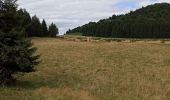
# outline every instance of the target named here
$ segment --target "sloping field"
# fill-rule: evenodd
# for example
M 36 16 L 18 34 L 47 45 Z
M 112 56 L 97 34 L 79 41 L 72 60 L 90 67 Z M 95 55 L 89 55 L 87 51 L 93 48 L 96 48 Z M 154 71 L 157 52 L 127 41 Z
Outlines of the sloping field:
M 16 85 L 11 87 L 0 88 L 0 100 L 170 100 L 170 45 L 165 43 L 158 42 L 119 42 L 81 42 L 61 40 L 53 38 L 34 38 L 33 42 L 38 49 L 38 54 L 41 54 L 41 63 L 37 67 L 37 72 L 27 74 L 21 77 Z

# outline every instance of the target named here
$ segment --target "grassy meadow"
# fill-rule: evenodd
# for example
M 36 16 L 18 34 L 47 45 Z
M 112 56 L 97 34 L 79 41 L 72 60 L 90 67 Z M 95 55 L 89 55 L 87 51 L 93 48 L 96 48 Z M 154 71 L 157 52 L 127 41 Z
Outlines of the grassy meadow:
M 146 41 L 126 42 L 117 41 L 113 42 L 103 41 L 93 41 L 89 42 L 73 41 L 64 39 L 46 38 L 33 38 L 33 43 L 38 49 L 37 53 L 41 55 L 41 63 L 36 67 L 37 71 L 32 73 L 29 73 L 23 76 L 22 73 L 15 86 L 5 87 L 0 87 L 0 100 L 170 100 L 170 43 L 166 42 L 156 41 Z

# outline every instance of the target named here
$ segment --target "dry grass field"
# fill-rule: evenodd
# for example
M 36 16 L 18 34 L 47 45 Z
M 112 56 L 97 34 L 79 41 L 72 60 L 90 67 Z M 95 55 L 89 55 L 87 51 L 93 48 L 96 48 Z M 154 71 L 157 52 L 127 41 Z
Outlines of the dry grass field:
M 170 45 L 165 43 L 149 42 L 85 42 L 69 41 L 52 38 L 34 38 L 33 42 L 38 49 L 37 53 L 41 55 L 41 63 L 36 67 L 37 71 L 20 77 L 19 80 L 15 86 L 0 88 L 0 100 L 170 100 Z

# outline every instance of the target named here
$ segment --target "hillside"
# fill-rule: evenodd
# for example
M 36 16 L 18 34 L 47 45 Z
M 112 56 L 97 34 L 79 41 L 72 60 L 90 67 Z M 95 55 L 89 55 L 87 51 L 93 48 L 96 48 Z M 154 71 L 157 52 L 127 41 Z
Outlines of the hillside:
M 69 34 L 77 32 L 83 33 L 84 36 L 93 36 L 104 37 L 123 38 L 170 38 L 170 4 L 166 3 L 157 3 L 159 4 L 149 5 L 149 6 L 138 9 L 136 11 L 132 11 L 129 13 L 122 15 L 114 15 L 111 17 L 107 19 L 100 20 L 99 22 L 91 22 L 82 26 L 76 28 L 68 31 L 67 30 L 67 34 Z

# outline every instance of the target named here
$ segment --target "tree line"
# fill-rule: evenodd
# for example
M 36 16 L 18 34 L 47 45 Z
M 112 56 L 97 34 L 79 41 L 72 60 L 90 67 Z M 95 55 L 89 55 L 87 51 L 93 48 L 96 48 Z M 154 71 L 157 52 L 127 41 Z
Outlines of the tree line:
M 54 23 L 51 23 L 51 24 L 48 28 L 46 22 L 43 18 L 43 20 L 41 23 L 39 19 L 35 14 L 32 18 L 30 15 L 25 9 L 21 9 L 17 11 L 17 16 L 19 16 L 20 17 L 19 24 L 23 31 L 24 31 L 24 35 L 28 37 L 36 37 L 34 36 L 39 37 L 55 37 L 59 32 L 58 28 L 57 27 Z
M 150 6 L 140 8 L 135 11 L 130 11 L 132 12 L 122 15 L 114 15 L 111 17 L 110 18 L 101 20 L 97 22 L 91 22 L 82 26 L 80 26 L 74 29 L 70 30 L 67 31 L 66 34 L 71 34 L 77 32 L 83 33 L 84 36 L 91 36 L 104 37 L 123 38 L 170 38 L 170 4 L 166 3 L 157 3 L 159 4 L 149 5 Z

